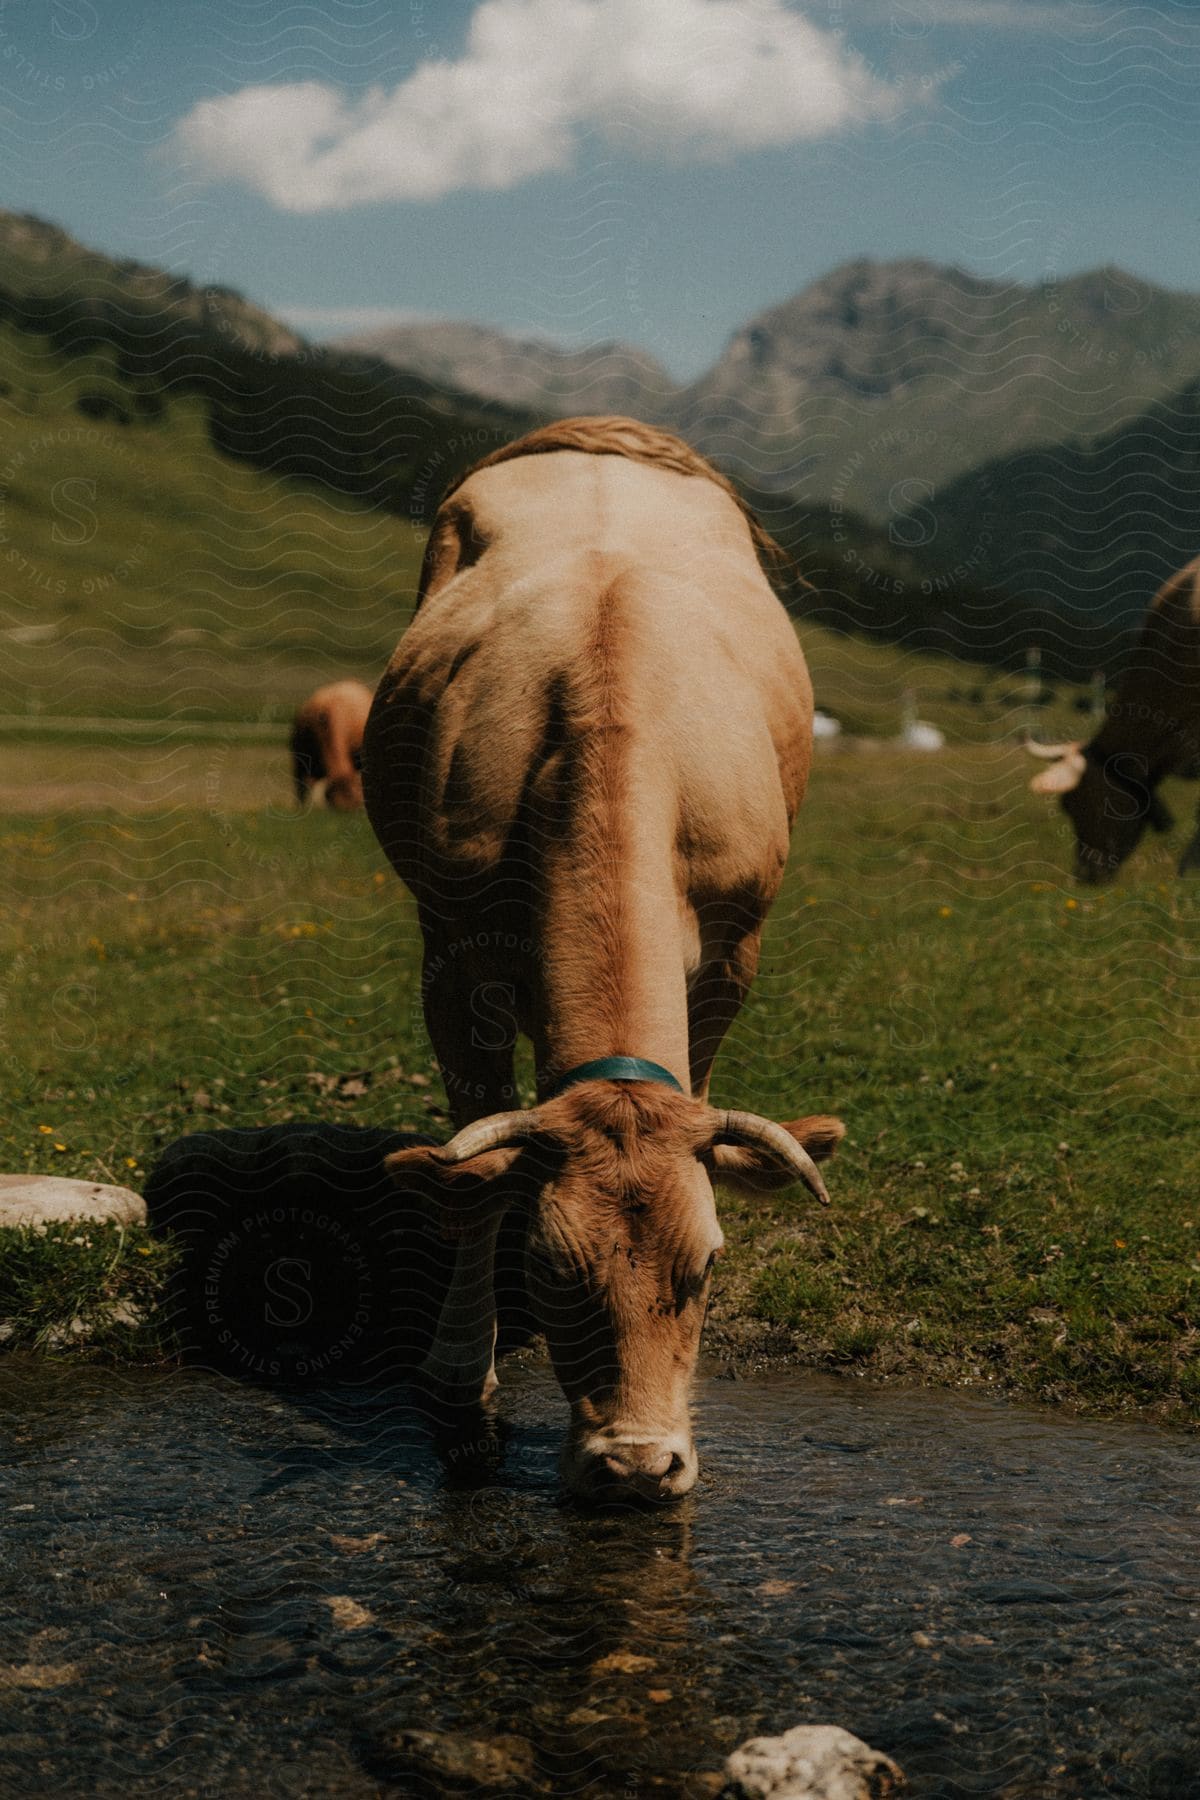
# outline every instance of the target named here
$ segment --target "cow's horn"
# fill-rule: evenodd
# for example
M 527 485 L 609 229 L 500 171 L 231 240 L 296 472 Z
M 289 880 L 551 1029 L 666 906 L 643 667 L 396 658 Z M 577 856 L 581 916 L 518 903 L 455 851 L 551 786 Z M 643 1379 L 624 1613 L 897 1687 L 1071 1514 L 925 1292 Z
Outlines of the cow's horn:
M 537 1129 L 537 1111 L 513 1111 L 489 1116 L 471 1123 L 458 1132 L 440 1151 L 441 1160 L 454 1164 L 465 1162 L 491 1149 L 514 1144 L 533 1135 Z
M 1031 755 L 1044 760 L 1058 760 L 1080 750 L 1082 746 L 1082 740 L 1050 745 L 1039 743 L 1027 736 L 1024 741 L 1024 747 Z
M 808 1153 L 782 1125 L 753 1114 L 731 1111 L 722 1115 L 718 1136 L 720 1140 L 760 1146 L 773 1152 L 785 1165 L 789 1166 L 814 1196 L 824 1205 L 829 1205 L 829 1196 L 816 1165 Z

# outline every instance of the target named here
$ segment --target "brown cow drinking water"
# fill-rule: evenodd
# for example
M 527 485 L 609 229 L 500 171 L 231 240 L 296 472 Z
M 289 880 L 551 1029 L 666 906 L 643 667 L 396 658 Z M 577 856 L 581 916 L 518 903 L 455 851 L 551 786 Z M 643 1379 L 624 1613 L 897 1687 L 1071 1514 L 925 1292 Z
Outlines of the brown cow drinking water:
M 1091 741 L 1052 745 L 1026 744 L 1030 752 L 1052 763 L 1029 783 L 1033 792 L 1058 795 L 1077 835 L 1076 874 L 1081 881 L 1099 883 L 1111 878 L 1137 845 L 1147 825 L 1158 831 L 1169 830 L 1174 820 L 1156 792 L 1161 780 L 1200 761 L 1200 560 L 1196 558 L 1168 580 L 1151 601 L 1132 663 L 1108 708 L 1104 722 Z M 1179 874 L 1200 868 L 1200 827 L 1181 855 Z
M 754 976 L 764 918 L 778 890 L 810 764 L 812 692 L 795 633 L 759 568 L 754 528 L 727 482 L 679 439 L 625 419 L 589 417 L 551 425 L 486 458 L 443 500 L 427 548 L 417 614 L 378 689 L 363 748 L 368 815 L 392 863 L 416 896 L 424 942 L 423 1006 L 459 1133 L 443 1148 L 402 1151 L 390 1160 L 396 1175 L 434 1184 L 447 1227 L 459 1236 L 456 1268 L 424 1374 L 436 1391 L 476 1403 L 495 1387 L 492 1257 L 501 1215 L 515 1202 L 529 1211 L 526 1282 L 571 1412 L 563 1473 L 581 1495 L 675 1498 L 696 1481 L 688 1399 L 713 1264 L 723 1245 L 711 1185 L 719 1177 L 770 1189 L 798 1181 L 825 1199 L 814 1161 L 832 1154 L 844 1127 L 817 1116 L 784 1125 L 707 1104 L 712 1062 Z M 539 1105 L 517 1109 L 512 1050 L 518 1030 L 533 1042 Z
M 357 680 L 344 680 L 318 688 L 296 711 L 291 738 L 292 769 L 297 804 L 323 805 L 334 810 L 356 810 L 362 807 L 361 752 L 364 731 L 372 700 L 371 690 Z

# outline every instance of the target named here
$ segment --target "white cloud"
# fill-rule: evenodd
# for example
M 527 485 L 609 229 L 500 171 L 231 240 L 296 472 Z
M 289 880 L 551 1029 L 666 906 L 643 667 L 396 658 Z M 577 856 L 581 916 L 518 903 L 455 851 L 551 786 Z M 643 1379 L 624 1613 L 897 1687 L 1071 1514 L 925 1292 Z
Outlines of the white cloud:
M 509 189 L 534 176 L 570 167 L 581 132 L 594 128 L 634 153 L 713 161 L 743 151 L 793 144 L 898 113 L 917 90 L 881 79 L 835 35 L 779 0 L 483 0 L 472 16 L 464 53 L 457 61 L 426 61 L 397 87 L 352 98 L 321 82 L 253 86 L 194 106 L 175 128 L 175 146 L 212 177 L 238 179 L 289 211 L 311 212 L 385 200 L 430 201 L 460 189 Z

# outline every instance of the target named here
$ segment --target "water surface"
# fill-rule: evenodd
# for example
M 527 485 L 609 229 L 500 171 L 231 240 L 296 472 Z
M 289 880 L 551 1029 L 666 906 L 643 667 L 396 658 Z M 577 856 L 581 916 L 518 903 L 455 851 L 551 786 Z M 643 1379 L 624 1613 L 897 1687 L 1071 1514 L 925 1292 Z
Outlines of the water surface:
M 498 1463 L 441 1462 L 403 1396 L 363 1389 L 284 1395 L 197 1373 L 146 1375 L 12 1361 L 0 1371 L 5 1551 L 0 1599 L 0 1793 L 333 1796 L 488 1794 L 689 1795 L 741 1739 L 808 1721 L 841 1723 L 902 1763 L 916 1797 L 1138 1796 L 1166 1800 L 1200 1796 L 1200 1445 L 1150 1428 L 1089 1424 L 957 1394 L 879 1390 L 802 1374 L 703 1382 L 700 1394 L 702 1484 L 682 1506 L 658 1515 L 587 1516 L 557 1502 L 556 1461 L 564 1408 L 549 1372 L 532 1358 L 502 1369 L 508 1432 Z

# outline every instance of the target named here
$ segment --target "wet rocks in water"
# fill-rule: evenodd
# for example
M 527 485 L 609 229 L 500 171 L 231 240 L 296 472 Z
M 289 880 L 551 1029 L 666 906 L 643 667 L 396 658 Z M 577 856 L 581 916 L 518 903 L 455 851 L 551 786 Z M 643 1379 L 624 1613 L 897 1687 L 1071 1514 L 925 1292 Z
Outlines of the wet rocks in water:
M 798 1726 L 779 1736 L 750 1739 L 731 1754 L 726 1763 L 727 1781 L 721 1800 L 883 1800 L 903 1789 L 906 1780 L 895 1762 L 837 1726 Z
M 0 1664 L 0 1690 L 8 1688 L 36 1690 L 54 1689 L 77 1682 L 79 1678 L 79 1667 L 75 1664 L 45 1664 L 25 1663 L 20 1665 Z
M 386 1759 L 391 1777 L 403 1774 L 412 1785 L 405 1788 L 415 1795 L 435 1797 L 448 1793 L 486 1794 L 531 1796 L 546 1793 L 545 1784 L 539 1779 L 533 1746 L 523 1738 L 502 1733 L 481 1741 L 461 1734 L 412 1729 L 398 1732 L 387 1747 Z
M 0 1174 L 0 1228 L 37 1227 L 77 1220 L 128 1225 L 143 1224 L 146 1218 L 146 1206 L 142 1198 L 131 1190 L 87 1181 L 25 1174 Z
M 328 1609 L 333 1623 L 339 1631 L 352 1632 L 363 1630 L 375 1623 L 374 1617 L 369 1610 L 349 1596 L 343 1595 L 324 1596 L 322 1602 Z

